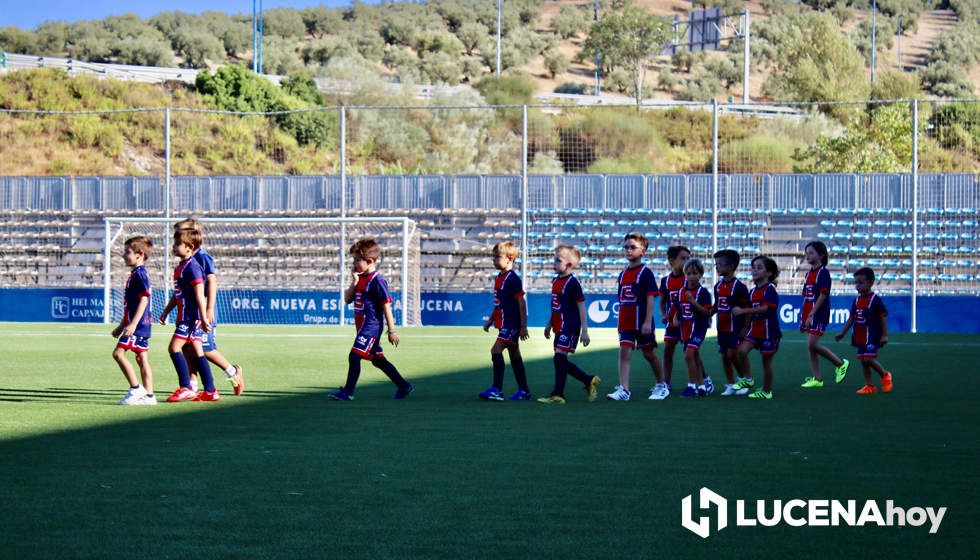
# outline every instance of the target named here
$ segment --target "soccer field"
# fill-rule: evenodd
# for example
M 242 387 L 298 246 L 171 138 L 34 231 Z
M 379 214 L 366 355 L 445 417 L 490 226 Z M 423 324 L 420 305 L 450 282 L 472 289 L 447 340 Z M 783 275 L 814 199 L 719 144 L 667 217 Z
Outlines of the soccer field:
M 247 390 L 240 398 L 226 391 L 221 402 L 121 407 L 126 382 L 110 356 L 114 343 L 107 325 L 0 324 L 1 557 L 8 558 L 193 558 L 197 557 L 554 558 L 754 557 L 759 558 L 973 558 L 980 497 L 975 480 L 980 467 L 977 335 L 894 335 L 880 357 L 896 378 L 893 393 L 858 397 L 862 371 L 849 344 L 828 344 L 854 362 L 844 384 L 807 392 L 797 386 L 808 373 L 804 338 L 789 332 L 777 357 L 773 401 L 714 395 L 706 399 L 646 401 L 650 372 L 638 355 L 633 361 L 634 401 L 586 403 L 579 384 L 570 379 L 565 407 L 525 402 L 483 403 L 475 395 L 489 385 L 492 336 L 476 328 L 401 328 L 402 346 L 385 352 L 417 389 L 405 401 L 391 401 L 393 386 L 375 369 L 365 364 L 355 403 L 327 401 L 325 394 L 343 382 L 353 330 L 334 327 L 220 327 L 218 341 L 226 356 L 245 367 Z M 948 507 L 937 535 L 922 527 L 740 527 L 733 524 L 703 540 L 681 526 L 681 499 L 692 493 L 698 518 L 697 491 L 704 486 L 731 500 L 783 499 L 894 500 L 896 506 Z M 593 345 L 575 355 L 576 364 L 603 377 L 603 393 L 616 382 L 616 332 L 595 329 Z M 536 328 L 523 350 L 534 396 L 547 395 L 553 380 L 550 345 Z M 157 395 L 162 401 L 177 385 L 165 346 L 171 329 L 157 326 L 151 348 Z M 724 380 L 712 340 L 705 351 L 706 368 L 719 386 Z M 674 387 L 687 376 L 678 354 Z M 505 393 L 516 389 L 508 364 Z M 752 355 L 753 370 L 761 380 L 760 358 Z

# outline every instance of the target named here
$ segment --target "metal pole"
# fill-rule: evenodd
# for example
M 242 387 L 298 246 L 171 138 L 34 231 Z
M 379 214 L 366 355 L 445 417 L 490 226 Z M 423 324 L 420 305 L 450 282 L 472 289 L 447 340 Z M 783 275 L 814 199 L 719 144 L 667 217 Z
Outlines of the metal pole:
M 911 333 L 917 333 L 917 308 L 918 244 L 918 188 L 919 184 L 918 167 L 918 122 L 919 118 L 918 111 L 918 101 L 913 99 L 912 104 L 912 185 L 913 189 L 912 204 L 912 270 Z
M 501 73 L 501 0 L 497 0 L 497 17 L 496 40 L 496 67 L 495 74 L 498 78 Z
M 110 227 L 108 219 L 104 219 L 104 237 L 103 260 L 103 282 L 104 286 L 103 295 L 103 323 L 106 324 L 110 323 L 110 318 L 111 312 L 110 308 L 111 292 L 110 284 L 111 280 L 111 260 L 110 247 L 111 243 L 110 238 Z
M 750 15 L 747 8 L 744 15 L 744 29 L 743 38 L 744 42 L 743 51 L 743 103 L 750 103 Z
M 527 167 L 528 145 L 527 139 L 528 135 L 527 105 L 522 105 L 522 126 L 521 149 L 521 194 L 520 198 L 521 210 L 521 277 L 525 280 L 525 287 L 528 282 L 527 274 L 528 260 L 528 188 Z
M 899 71 L 903 71 L 902 56 L 902 16 L 898 15 L 897 41 L 898 57 L 898 65 Z
M 401 326 L 408 326 L 408 307 L 409 303 L 408 298 L 408 261 L 409 255 L 408 251 L 409 239 L 409 222 L 406 217 L 402 222 L 402 248 L 401 255 L 402 259 L 401 280 L 402 302 L 402 317 Z
M 871 83 L 874 84 L 875 70 L 875 61 L 876 39 L 876 15 L 877 13 L 876 0 L 872 0 L 872 37 L 871 60 Z
M 262 0 L 258 0 L 259 4 L 258 23 L 258 30 L 257 34 L 258 42 L 258 51 L 257 74 L 263 74 L 263 27 L 264 29 L 263 20 L 263 7 Z
M 170 140 L 171 136 L 171 127 L 170 108 L 165 108 L 165 192 L 164 197 L 165 213 L 165 217 L 170 218 L 171 214 L 171 144 Z
M 596 60 L 595 83 L 594 91 L 597 98 L 601 93 L 601 84 L 600 80 L 601 74 L 601 52 L 597 50 Z M 599 20 L 599 0 L 595 0 L 594 11 L 594 20 L 597 24 Z
M 252 64 L 252 71 L 258 73 L 257 59 L 258 55 L 257 40 L 257 0 L 253 0 L 252 36 L 253 57 Z
M 718 107 L 716 99 L 712 99 L 712 248 L 713 246 L 712 254 L 718 251 L 718 199 L 719 195 L 718 182 L 718 156 L 719 152 L 718 147 Z M 717 283 L 717 271 L 712 266 L 712 279 Z
M 347 217 L 347 180 L 346 157 L 346 107 L 340 106 L 340 169 L 341 191 L 340 214 L 342 219 Z M 340 273 L 339 292 L 339 323 L 344 326 L 345 320 L 346 304 L 344 300 L 345 282 L 347 281 L 345 261 L 346 255 L 346 223 L 341 223 L 339 254 L 340 252 L 339 269 Z

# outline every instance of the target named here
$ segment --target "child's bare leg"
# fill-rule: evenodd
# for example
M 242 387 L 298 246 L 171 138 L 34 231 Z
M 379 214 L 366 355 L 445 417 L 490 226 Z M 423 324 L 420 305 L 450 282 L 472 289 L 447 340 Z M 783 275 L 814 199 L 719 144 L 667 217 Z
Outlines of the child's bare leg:
M 766 392 L 772 392 L 773 377 L 774 377 L 772 366 L 774 355 L 770 354 L 771 355 L 763 355 L 764 382 L 763 389 Z
M 205 352 L 205 356 L 210 362 L 219 367 L 222 371 L 227 371 L 232 365 L 223 355 L 218 349 L 216 349 L 211 351 Z
M 828 348 L 820 343 L 820 336 L 809 332 L 808 337 L 808 349 L 811 371 L 815 379 L 821 380 L 819 364 L 819 358 L 823 357 L 832 363 L 836 367 L 843 365 L 843 360 L 836 355 Z
M 134 368 L 125 355 L 125 349 L 117 347 L 113 351 L 112 356 L 119 366 L 127 381 L 130 387 L 135 387 L 139 385 Z M 139 354 L 137 354 L 137 361 L 139 358 Z
M 687 348 L 685 351 L 685 361 L 687 365 L 689 382 L 697 386 L 704 384 L 703 374 L 701 369 L 698 350 L 694 348 Z
M 748 357 L 748 353 L 753 349 L 753 345 L 748 342 L 742 342 L 739 346 L 736 351 L 738 363 L 740 363 L 743 377 L 750 379 L 752 378 L 750 363 Z
M 626 391 L 630 390 L 630 377 L 631 359 L 633 351 L 633 346 L 620 346 L 619 357 L 619 385 L 623 387 Z
M 140 369 L 143 386 L 149 394 L 153 394 L 153 382 L 151 365 L 150 364 L 148 352 L 138 352 L 136 355 L 136 361 Z
M 663 370 L 666 384 L 671 385 L 674 352 L 677 343 L 674 341 L 664 341 Z
M 735 379 L 734 374 L 735 366 L 734 368 L 733 351 L 730 349 L 726 349 L 724 353 L 722 353 L 722 360 L 723 370 L 728 384 L 733 384 Z
M 876 358 L 872 358 L 869 362 L 870 367 L 879 374 L 879 377 L 884 377 L 887 372 Z
M 656 383 L 664 383 L 664 378 L 663 367 L 659 358 L 656 354 L 653 346 L 642 348 L 643 356 L 650 365 L 655 379 Z
M 861 358 L 862 369 L 865 380 L 865 385 L 872 385 L 872 377 L 871 373 L 872 367 L 869 359 L 865 358 Z

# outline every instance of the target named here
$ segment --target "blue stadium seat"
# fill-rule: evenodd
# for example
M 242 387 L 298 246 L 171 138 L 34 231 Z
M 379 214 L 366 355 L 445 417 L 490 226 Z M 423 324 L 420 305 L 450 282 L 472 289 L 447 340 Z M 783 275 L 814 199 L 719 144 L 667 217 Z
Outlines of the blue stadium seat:
M 937 279 L 942 282 L 950 282 L 954 280 L 954 276 L 951 274 L 945 273 L 937 275 Z
M 612 220 L 606 219 L 603 219 L 599 220 L 597 225 L 600 227 L 613 227 L 616 223 Z
M 945 258 L 943 259 L 939 260 L 938 265 L 942 267 L 951 267 L 956 265 L 956 261 L 955 261 L 951 259 Z
M 909 282 L 912 280 L 912 274 L 908 273 L 901 273 L 899 276 L 899 280 Z
M 889 272 L 881 275 L 882 280 L 885 281 L 895 281 L 899 279 L 899 278 L 898 274 Z
M 964 273 L 960 273 L 955 275 L 954 277 L 956 281 L 967 282 L 971 282 L 975 279 L 973 275 Z
M 918 279 L 919 281 L 926 282 L 932 282 L 936 280 L 936 276 L 930 273 L 922 273 L 924 274 L 919 274 Z

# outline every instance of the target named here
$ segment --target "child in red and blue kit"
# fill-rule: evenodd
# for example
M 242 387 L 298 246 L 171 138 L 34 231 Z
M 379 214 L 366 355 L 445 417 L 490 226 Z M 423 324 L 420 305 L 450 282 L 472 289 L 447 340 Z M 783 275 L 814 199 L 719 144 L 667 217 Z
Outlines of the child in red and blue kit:
M 700 348 L 705 338 L 712 311 L 712 301 L 710 293 L 700 284 L 704 274 L 704 267 L 700 259 L 692 258 L 685 263 L 683 270 L 685 274 L 685 285 L 678 298 L 677 310 L 674 317 L 674 325 L 679 328 L 681 341 L 685 352 L 685 360 L 688 371 L 688 384 L 681 396 L 686 398 L 707 396 L 711 392 L 705 384 L 705 373 L 700 357 Z
M 719 279 L 714 288 L 717 337 L 717 342 L 727 382 L 722 396 L 731 396 L 736 394 L 735 386 L 742 378 L 744 372 L 737 351 L 745 318 L 732 316 L 732 308 L 749 306 L 749 293 L 747 287 L 734 275 L 741 258 L 738 252 L 729 248 L 714 253 L 716 269 Z M 738 377 L 734 377 L 737 371 Z
M 779 295 L 774 285 L 780 271 L 774 260 L 765 256 L 756 256 L 751 263 L 752 279 L 755 285 L 749 295 L 750 307 L 733 308 L 732 316 L 749 315 L 749 320 L 743 328 L 742 340 L 738 349 L 739 359 L 742 363 L 745 377 L 735 385 L 736 394 L 741 395 L 748 393 L 754 386 L 754 381 L 751 376 L 747 353 L 754 349 L 758 349 L 762 356 L 764 372 L 764 387 L 749 394 L 749 398 L 762 399 L 772 399 L 772 386 L 773 378 L 772 361 L 778 350 L 781 337 L 778 314 Z
M 563 245 L 555 248 L 554 269 L 556 276 L 552 283 L 551 318 L 544 331 L 545 338 L 550 339 L 553 330 L 555 334 L 554 347 L 555 384 L 550 396 L 537 399 L 540 404 L 565 404 L 564 391 L 566 380 L 569 375 L 581 382 L 588 394 L 588 402 L 595 402 L 600 378 L 586 373 L 575 364 L 568 360 L 568 354 L 575 352 L 579 339 L 585 347 L 590 344 L 584 294 L 579 282 L 572 272 L 581 260 L 581 253 L 576 247 Z
M 352 259 L 352 281 L 344 293 L 345 304 L 353 304 L 357 332 L 348 359 L 348 371 L 345 385 L 338 390 L 327 394 L 330 399 L 341 401 L 354 401 L 354 393 L 360 374 L 361 359 L 370 361 L 372 365 L 383 372 L 397 386 L 393 400 L 405 399 L 415 388 L 401 376 L 397 369 L 385 356 L 380 343 L 382 331 L 386 321 L 388 326 L 387 340 L 396 348 L 401 340 L 394 329 L 394 321 L 391 305 L 392 300 L 385 280 L 376 269 L 382 250 L 374 239 L 365 239 L 356 242 L 348 249 Z
M 856 347 L 858 357 L 862 362 L 865 384 L 856 394 L 873 394 L 878 391 L 872 383 L 872 369 L 880 375 L 883 393 L 891 392 L 893 385 L 892 374 L 884 369 L 877 359 L 878 351 L 888 343 L 887 320 L 887 309 L 879 296 L 872 291 L 875 275 L 872 269 L 865 267 L 854 272 L 855 287 L 859 295 L 852 304 L 850 315 L 842 331 L 834 337 L 839 342 L 853 325 L 852 345 Z
M 209 363 L 204 354 L 202 343 L 203 332 L 210 331 L 210 325 L 205 315 L 206 301 L 204 290 L 205 274 L 193 255 L 202 242 L 201 233 L 197 231 L 182 230 L 174 233 L 172 254 L 182 260 L 176 266 L 173 277 L 175 291 L 158 319 L 161 324 L 166 324 L 167 317 L 172 309 L 176 306 L 177 314 L 174 333 L 168 349 L 178 377 L 180 386 L 168 397 L 167 402 L 195 401 L 212 402 L 220 401 L 220 395 L 215 387 Z M 183 353 L 183 348 L 189 344 L 193 347 L 193 358 L 196 362 L 205 391 L 195 392 L 192 388 L 188 363 Z
M 152 327 L 151 292 L 150 280 L 144 264 L 152 252 L 153 242 L 145 236 L 135 236 L 126 240 L 123 255 L 126 265 L 131 267 L 131 272 L 125 284 L 123 314 L 119 323 L 111 333 L 118 341 L 112 355 L 120 367 L 130 386 L 126 395 L 118 402 L 122 405 L 156 405 L 157 401 L 153 391 L 152 371 L 149 360 L 149 342 Z M 134 352 L 141 373 L 142 383 L 137 379 L 134 369 L 125 356 L 127 350 Z
M 502 353 L 505 347 L 508 351 L 518 390 L 508 400 L 515 401 L 532 400 L 525 369 L 520 350 L 519 341 L 529 339 L 527 327 L 527 310 L 521 278 L 512 268 L 518 253 L 516 245 L 510 241 L 503 241 L 493 247 L 493 260 L 495 268 L 500 271 L 494 282 L 494 307 L 488 319 L 483 326 L 484 331 L 489 331 L 491 325 L 498 329 L 498 335 L 491 349 L 493 385 L 479 394 L 480 399 L 495 401 L 503 401 L 503 382 L 505 366 Z
M 826 267 L 829 261 L 829 255 L 825 244 L 820 241 L 812 241 L 805 246 L 804 256 L 811 269 L 807 272 L 802 290 L 803 300 L 800 327 L 801 332 L 807 333 L 809 359 L 812 376 L 805 378 L 801 388 L 820 388 L 824 386 L 820 370 L 819 358 L 822 356 L 835 366 L 835 382 L 840 383 L 844 380 L 849 366 L 849 361 L 841 358 L 819 342 L 829 324 L 830 314 L 829 294 L 831 290 L 831 277 Z
M 620 274 L 618 281 L 618 294 L 619 306 L 618 329 L 620 348 L 618 364 L 619 368 L 619 385 L 606 397 L 611 400 L 626 401 L 631 399 L 630 384 L 631 359 L 634 349 L 639 349 L 651 367 L 656 383 L 647 399 L 654 400 L 662 400 L 670 394 L 664 381 L 662 366 L 659 359 L 653 351 L 657 344 L 653 327 L 654 300 L 659 294 L 653 273 L 643 262 L 644 253 L 648 247 L 648 240 L 640 233 L 630 233 L 624 237 L 623 249 L 628 262 L 626 267 Z

